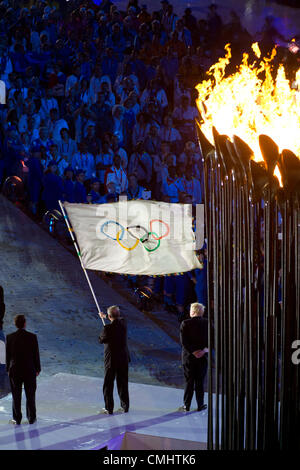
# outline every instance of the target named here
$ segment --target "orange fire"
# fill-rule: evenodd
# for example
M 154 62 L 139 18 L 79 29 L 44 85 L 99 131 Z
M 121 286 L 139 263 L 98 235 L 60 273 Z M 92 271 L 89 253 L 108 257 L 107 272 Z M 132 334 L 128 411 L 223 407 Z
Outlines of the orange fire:
M 261 52 L 256 42 L 252 47 L 256 58 L 252 64 L 248 63 L 249 55 L 244 52 L 242 62 L 236 73 L 225 78 L 225 70 L 230 61 L 231 53 L 229 44 L 225 46 L 226 53 L 224 57 L 219 59 L 208 71 L 209 78 L 196 86 L 198 93 L 197 105 L 204 122 L 201 126 L 202 131 L 211 143 L 213 143 L 212 130 L 213 125 L 220 134 L 226 134 L 231 138 L 236 135 L 243 139 L 252 149 L 254 153 L 254 159 L 258 161 L 262 160 L 258 138 L 259 134 L 265 134 L 272 138 L 278 146 L 280 151 L 284 149 L 291 149 L 300 159 L 300 141 L 299 137 L 300 121 L 300 68 L 297 72 L 296 77 L 296 86 L 291 86 L 286 76 L 284 66 L 280 65 L 274 80 L 271 73 L 272 67 L 272 61 L 277 53 L 275 48 L 270 57 L 261 59 Z

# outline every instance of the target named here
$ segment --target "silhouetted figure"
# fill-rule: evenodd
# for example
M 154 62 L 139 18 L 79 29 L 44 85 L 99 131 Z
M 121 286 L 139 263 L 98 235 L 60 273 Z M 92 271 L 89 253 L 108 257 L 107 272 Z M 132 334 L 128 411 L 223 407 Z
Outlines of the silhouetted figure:
M 189 411 L 191 404 L 194 390 L 198 407 L 198 411 L 201 411 L 207 407 L 204 403 L 204 392 L 203 383 L 207 370 L 208 334 L 208 323 L 207 319 L 203 317 L 205 309 L 203 305 L 199 303 L 192 303 L 190 309 L 190 318 L 183 321 L 180 328 L 180 339 L 182 347 L 182 362 L 185 380 L 184 397 L 184 404 L 179 411 Z
M 4 287 L 0 286 L 0 330 L 4 329 L 3 328 L 3 321 L 5 313 L 4 293 L 4 292 L 3 288 Z
M 120 399 L 121 407 L 121 411 L 128 412 L 129 408 L 128 375 L 128 364 L 130 360 L 127 344 L 127 327 L 126 320 L 120 316 L 120 311 L 118 306 L 112 306 L 107 309 L 109 321 L 112 323 L 105 325 L 99 337 L 99 342 L 105 345 L 104 358 L 105 374 L 103 387 L 103 391 L 105 406 L 104 413 L 113 414 L 114 404 L 113 396 L 114 380 L 116 379 L 118 392 Z M 100 317 L 104 318 L 107 316 L 101 313 Z
M 6 336 L 6 369 L 9 376 L 13 400 L 12 405 L 13 419 L 10 423 L 18 425 L 21 424 L 22 418 L 21 406 L 22 390 L 22 385 L 24 384 L 26 399 L 26 413 L 29 423 L 32 424 L 36 421 L 36 407 L 35 403 L 36 383 L 36 378 L 39 374 L 41 369 L 38 342 L 35 334 L 26 331 L 26 319 L 24 315 L 17 315 L 14 320 L 17 331 Z

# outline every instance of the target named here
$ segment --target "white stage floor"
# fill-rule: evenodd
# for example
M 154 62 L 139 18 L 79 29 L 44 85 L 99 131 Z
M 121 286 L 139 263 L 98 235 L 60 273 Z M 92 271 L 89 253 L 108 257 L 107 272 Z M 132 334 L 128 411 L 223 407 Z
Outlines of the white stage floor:
M 207 410 L 196 412 L 196 404 L 193 400 L 191 411 L 187 413 L 177 412 L 178 407 L 182 404 L 183 390 L 180 389 L 133 383 L 129 383 L 130 403 L 130 411 L 126 414 L 102 415 L 97 412 L 104 406 L 102 391 L 103 379 L 62 373 L 49 377 L 38 378 L 37 401 L 37 421 L 34 425 L 24 424 L 16 426 L 7 423 L 11 417 L 11 394 L 0 400 L 0 450 L 96 450 L 107 446 L 108 450 L 124 449 L 129 450 L 149 449 L 156 450 L 172 450 L 205 449 L 207 440 Z M 25 398 L 23 391 L 22 407 L 23 421 L 26 421 Z M 119 409 L 119 400 L 115 391 L 115 410 Z

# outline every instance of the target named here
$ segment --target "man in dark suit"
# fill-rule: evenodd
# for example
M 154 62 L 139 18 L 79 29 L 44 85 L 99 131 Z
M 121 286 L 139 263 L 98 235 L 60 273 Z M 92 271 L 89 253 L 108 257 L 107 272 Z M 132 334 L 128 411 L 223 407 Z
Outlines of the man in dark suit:
M 207 371 L 208 323 L 207 319 L 203 317 L 206 308 L 201 303 L 192 303 L 190 309 L 190 318 L 183 321 L 180 328 L 180 339 L 182 347 L 182 361 L 185 381 L 184 396 L 184 405 L 178 410 L 183 411 L 189 411 L 194 391 L 195 391 L 196 399 L 198 407 L 198 411 L 201 411 L 207 407 L 204 403 L 204 394 L 203 383 Z
M 26 412 L 29 423 L 32 424 L 36 421 L 36 407 L 35 402 L 36 382 L 36 378 L 39 374 L 41 369 L 38 342 L 35 334 L 26 331 L 26 319 L 24 315 L 17 315 L 14 320 L 17 331 L 6 336 L 6 369 L 9 376 L 13 401 L 12 405 L 13 415 L 12 423 L 17 425 L 21 424 L 22 416 L 21 409 L 22 385 L 24 384 L 26 399 Z
M 120 316 L 119 306 L 112 306 L 107 309 L 107 315 L 111 323 L 104 326 L 103 330 L 99 337 L 99 342 L 105 346 L 104 355 L 105 376 L 103 386 L 103 392 L 105 404 L 105 409 L 101 412 L 113 415 L 114 403 L 113 397 L 114 381 L 116 377 L 117 388 L 120 399 L 121 407 L 119 411 L 128 412 L 129 408 L 128 375 L 128 364 L 130 360 L 127 344 L 127 327 L 126 320 Z M 100 311 L 100 318 L 106 318 L 106 316 Z

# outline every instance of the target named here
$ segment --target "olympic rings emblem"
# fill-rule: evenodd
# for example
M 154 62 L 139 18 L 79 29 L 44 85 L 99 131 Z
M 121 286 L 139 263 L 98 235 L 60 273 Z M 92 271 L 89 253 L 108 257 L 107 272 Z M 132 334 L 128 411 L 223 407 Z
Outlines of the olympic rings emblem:
M 152 219 L 149 224 L 150 232 L 145 227 L 138 225 L 132 225 L 125 228 L 118 222 L 113 220 L 109 220 L 103 223 L 100 229 L 101 233 L 107 237 L 117 242 L 121 247 L 127 251 L 131 251 L 135 249 L 141 241 L 143 246 L 147 252 L 152 252 L 156 251 L 159 247 L 162 239 L 168 236 L 170 229 L 169 225 L 165 222 L 159 219 Z M 165 232 L 159 236 L 153 229 L 153 223 L 161 223 L 165 228 Z M 122 241 L 126 232 L 128 233 L 131 238 L 136 240 L 132 246 L 126 246 Z M 107 233 L 110 224 L 115 224 L 117 232 L 114 238 L 110 233 Z

